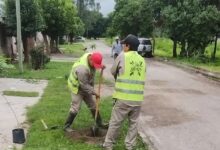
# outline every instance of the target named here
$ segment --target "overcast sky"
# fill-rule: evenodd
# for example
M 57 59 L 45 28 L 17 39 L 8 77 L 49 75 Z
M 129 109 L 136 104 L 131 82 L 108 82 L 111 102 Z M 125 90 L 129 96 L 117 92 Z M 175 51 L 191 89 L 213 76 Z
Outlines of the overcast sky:
M 115 1 L 113 0 L 97 0 L 95 1 L 100 2 L 101 6 L 101 8 L 100 12 L 105 16 L 108 16 L 106 15 L 114 10 Z

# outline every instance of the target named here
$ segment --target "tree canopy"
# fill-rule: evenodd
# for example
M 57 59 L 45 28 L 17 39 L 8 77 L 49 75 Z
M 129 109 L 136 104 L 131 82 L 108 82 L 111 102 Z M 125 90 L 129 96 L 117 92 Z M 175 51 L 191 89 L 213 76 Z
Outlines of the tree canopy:
M 149 1 L 141 0 L 134 1 L 132 0 L 116 0 L 115 11 L 113 14 L 112 21 L 112 28 L 109 28 L 109 30 L 112 29 L 114 33 L 118 34 L 123 37 L 129 34 L 131 34 L 143 36 L 149 36 L 152 34 L 153 28 L 152 10 L 150 6 L 149 5 Z
M 214 38 L 220 31 L 220 2 L 217 0 L 151 0 L 115 0 L 116 4 L 115 6 L 115 10 L 111 16 L 112 20 L 109 24 L 110 24 L 107 31 L 108 35 L 120 35 L 123 37 L 129 34 L 133 34 L 139 36 L 145 36 L 147 37 L 152 36 L 154 30 L 159 27 L 162 33 L 169 38 L 174 42 L 173 52 L 173 56 L 176 57 L 177 53 L 176 49 L 178 44 L 182 45 L 181 46 L 181 55 L 183 56 L 204 55 L 205 49 L 207 45 L 213 42 Z

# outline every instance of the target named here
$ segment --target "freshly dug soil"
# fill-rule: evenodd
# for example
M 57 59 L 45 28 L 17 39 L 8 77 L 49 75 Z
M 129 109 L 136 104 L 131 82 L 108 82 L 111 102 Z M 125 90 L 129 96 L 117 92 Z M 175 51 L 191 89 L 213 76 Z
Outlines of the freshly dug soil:
M 72 131 L 74 132 L 66 133 L 66 136 L 72 140 L 75 140 L 73 141 L 77 140 L 82 141 L 89 144 L 98 144 L 103 142 L 106 134 L 107 132 L 107 130 L 103 129 L 99 129 L 98 132 L 97 131 L 95 138 L 93 135 L 92 129 L 90 128 L 86 128 L 88 129 L 76 130 Z

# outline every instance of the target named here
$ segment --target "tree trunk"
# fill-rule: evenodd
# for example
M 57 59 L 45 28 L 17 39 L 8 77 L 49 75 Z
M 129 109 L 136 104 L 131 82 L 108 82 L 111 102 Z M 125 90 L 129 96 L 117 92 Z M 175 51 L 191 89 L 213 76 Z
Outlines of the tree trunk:
M 211 56 L 211 60 L 215 60 L 216 52 L 217 46 L 218 34 L 216 34 L 215 43 L 214 49 L 212 55 Z
M 71 45 L 73 42 L 73 34 L 69 34 L 69 41 Z
M 59 44 L 59 37 L 56 37 L 55 43 L 56 45 L 56 50 L 60 51 L 59 50 L 58 46 Z
M 6 38 L 6 43 L 5 41 L 6 47 L 5 49 L 4 46 L 1 45 L 2 50 L 4 54 L 6 57 L 10 57 L 12 60 L 13 58 L 14 53 L 13 48 L 13 42 L 12 37 L 2 37 L 4 36 L 0 37 L 1 38 Z
M 58 48 L 58 37 L 51 37 L 50 45 L 51 53 L 60 53 L 59 49 Z
M 175 40 L 173 40 L 173 57 L 176 58 L 177 56 L 177 50 L 176 52 L 177 46 L 177 41 Z
M 28 37 L 27 40 L 28 44 L 27 42 L 28 51 L 32 50 L 35 46 L 35 41 L 34 37 L 30 36 L 32 37 Z
M 55 41 L 53 37 L 51 37 L 50 42 L 50 47 L 51 53 L 56 53 L 56 51 L 54 45 L 54 41 Z
M 185 40 L 181 42 L 181 47 L 180 56 L 184 57 L 187 56 L 186 51 L 186 44 Z
M 7 37 L 6 30 L 6 26 L 0 23 L 0 48 L 5 55 L 6 57 L 10 57 L 12 61 L 13 59 L 14 61 L 15 55 L 15 53 L 14 55 L 12 44 L 13 44 L 12 37 Z
M 22 37 L 23 49 L 24 59 L 24 63 L 29 63 L 29 53 L 27 45 L 28 41 L 27 43 L 27 37 L 23 36 Z
M 22 40 L 23 44 L 24 54 L 24 63 L 27 63 L 28 64 L 30 60 L 29 54 L 31 49 L 34 48 L 35 40 L 34 42 L 34 37 L 27 37 L 23 36 Z
M 42 33 L 44 41 L 46 52 L 48 54 L 50 54 L 50 48 L 47 36 L 45 33 Z
M 153 36 L 153 41 L 152 50 L 152 54 L 154 54 L 156 42 L 155 38 Z

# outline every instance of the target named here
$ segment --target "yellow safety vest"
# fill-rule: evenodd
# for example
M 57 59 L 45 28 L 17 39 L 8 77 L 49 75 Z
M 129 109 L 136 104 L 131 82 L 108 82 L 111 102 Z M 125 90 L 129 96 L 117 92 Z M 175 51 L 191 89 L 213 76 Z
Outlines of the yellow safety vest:
M 146 73 L 146 64 L 144 58 L 139 55 L 136 51 L 129 51 L 124 54 L 125 56 L 125 69 L 123 74 L 118 76 L 116 82 L 115 87 L 115 91 L 113 95 L 113 99 L 114 98 L 122 100 L 139 101 L 143 101 L 144 99 L 144 89 Z
M 88 61 L 88 55 L 90 55 L 90 53 L 87 53 L 85 54 L 81 57 L 73 64 L 72 69 L 69 76 L 68 81 L 68 87 L 71 91 L 72 92 L 75 94 L 79 93 L 78 92 L 79 84 L 79 82 L 76 75 L 75 71 L 76 67 L 83 65 L 83 66 L 87 67 L 90 72 Z

